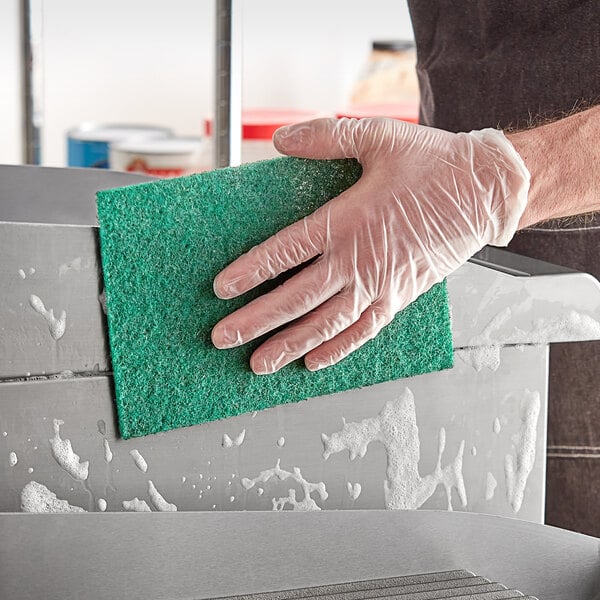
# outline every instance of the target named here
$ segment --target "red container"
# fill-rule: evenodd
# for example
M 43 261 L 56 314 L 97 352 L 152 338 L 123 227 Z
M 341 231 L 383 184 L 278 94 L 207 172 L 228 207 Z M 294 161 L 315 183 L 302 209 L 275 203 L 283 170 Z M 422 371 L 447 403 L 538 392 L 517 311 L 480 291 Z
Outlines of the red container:
M 321 112 L 300 109 L 278 108 L 257 108 L 242 110 L 242 162 L 252 162 L 279 156 L 272 143 L 272 136 L 277 129 L 283 126 L 326 116 Z M 213 119 L 205 119 L 205 136 L 212 136 Z

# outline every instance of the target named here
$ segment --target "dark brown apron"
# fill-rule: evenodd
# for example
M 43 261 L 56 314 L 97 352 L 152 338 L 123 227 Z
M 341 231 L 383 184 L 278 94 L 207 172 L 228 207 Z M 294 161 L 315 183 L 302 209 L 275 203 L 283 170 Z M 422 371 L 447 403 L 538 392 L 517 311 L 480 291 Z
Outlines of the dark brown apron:
M 484 127 L 523 128 L 600 102 L 600 2 L 596 0 L 479 0 L 441 1 L 408 0 L 417 46 L 417 68 L 422 96 L 420 117 L 423 124 L 453 131 L 467 131 Z M 600 537 L 600 342 L 552 344 L 550 356 L 546 523 Z M 567 224 L 551 222 L 518 233 L 508 247 L 515 252 L 587 272 L 600 279 L 600 216 Z

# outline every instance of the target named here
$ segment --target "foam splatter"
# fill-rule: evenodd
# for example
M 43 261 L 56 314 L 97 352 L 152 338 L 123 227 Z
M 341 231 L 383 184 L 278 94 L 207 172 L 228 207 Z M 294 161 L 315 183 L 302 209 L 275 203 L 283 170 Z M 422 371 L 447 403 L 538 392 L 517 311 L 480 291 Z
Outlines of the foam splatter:
M 500 351 L 502 346 L 517 345 L 522 352 L 523 346 L 523 340 L 527 339 L 529 344 L 547 344 L 549 340 L 556 342 L 565 342 L 582 339 L 600 339 L 600 322 L 588 315 L 572 310 L 557 316 L 537 319 L 532 325 L 532 329 L 527 331 L 515 326 L 511 328 L 506 326 L 513 315 L 512 307 L 506 307 L 494 317 L 481 333 L 470 340 L 467 347 L 455 351 L 455 355 L 478 371 L 485 367 L 493 371 L 497 370 L 500 365 Z
M 56 495 L 45 486 L 35 481 L 30 481 L 23 489 L 21 495 L 21 508 L 22 512 L 31 513 L 80 513 L 87 512 L 82 508 L 77 506 L 73 506 L 65 500 L 58 499 Z
M 50 441 L 52 452 L 58 464 L 74 478 L 83 481 L 88 479 L 89 461 L 80 462 L 80 457 L 73 451 L 70 440 L 66 439 L 61 439 L 60 434 L 60 426 L 64 424 L 64 420 L 54 419 L 53 424 L 55 436 Z
M 462 465 L 465 442 L 461 440 L 456 458 L 442 469 L 441 460 L 446 444 L 446 433 L 444 427 L 439 430 L 437 463 L 434 472 L 422 478 L 417 470 L 420 457 L 420 447 L 413 394 L 407 387 L 398 399 L 387 402 L 377 417 L 366 419 L 358 423 L 344 423 L 343 429 L 330 435 L 322 434 L 325 451 L 323 456 L 327 460 L 331 454 L 348 449 L 351 461 L 358 457 L 364 457 L 371 442 L 380 442 L 385 447 L 387 455 L 387 478 L 384 482 L 386 509 L 416 509 L 423 505 L 433 494 L 438 485 L 443 485 L 446 491 L 448 510 L 452 510 L 451 493 L 452 488 L 456 488 L 463 507 L 468 504 L 462 471 Z
M 139 451 L 136 449 L 130 450 L 130 454 L 135 464 L 142 472 L 146 473 L 148 469 L 148 466 L 146 461 Z
M 136 497 L 131 500 L 124 500 L 122 503 L 124 510 L 131 512 L 151 512 L 151 509 L 145 501 Z
M 488 501 L 492 500 L 494 496 L 495 490 L 497 486 L 497 482 L 495 478 L 491 472 L 487 472 L 486 485 L 485 499 Z
M 167 502 L 161 494 L 157 490 L 153 482 L 150 479 L 148 482 L 148 490 L 152 503 L 156 509 L 162 512 L 172 512 L 177 511 L 177 505 Z
M 514 512 L 518 513 L 521 507 L 528 477 L 534 465 L 536 451 L 537 425 L 541 405 L 540 394 L 526 389 L 520 402 L 521 424 L 515 445 L 516 457 L 511 454 L 505 455 L 505 474 L 507 489 L 507 498 Z
M 304 498 L 299 501 L 296 498 L 296 490 L 290 489 L 287 497 L 277 499 L 273 498 L 273 510 L 283 510 L 288 503 L 294 511 L 305 511 L 322 510 L 311 496 L 311 493 L 316 491 L 319 495 L 322 501 L 326 500 L 328 496 L 324 482 L 315 483 L 311 483 L 304 479 L 299 468 L 295 466 L 292 472 L 281 469 L 279 458 L 275 467 L 262 471 L 255 479 L 243 478 L 241 481 L 243 487 L 248 491 L 258 483 L 265 483 L 275 477 L 282 481 L 291 479 L 300 484 L 304 493 Z M 258 488 L 259 493 L 262 488 Z
M 47 310 L 41 299 L 35 295 L 31 295 L 29 300 L 31 306 L 36 312 L 44 317 L 48 325 L 50 333 L 53 339 L 57 341 L 64 335 L 66 328 L 66 311 L 63 310 L 59 318 L 55 318 L 53 309 Z
M 223 434 L 222 442 L 222 446 L 228 449 L 234 446 L 240 446 L 244 442 L 246 431 L 244 428 L 236 437 L 232 439 L 228 434 Z
M 360 483 L 356 483 L 352 484 L 351 482 L 347 482 L 347 491 L 349 496 L 354 500 L 356 500 L 359 496 L 362 490 L 362 487 Z

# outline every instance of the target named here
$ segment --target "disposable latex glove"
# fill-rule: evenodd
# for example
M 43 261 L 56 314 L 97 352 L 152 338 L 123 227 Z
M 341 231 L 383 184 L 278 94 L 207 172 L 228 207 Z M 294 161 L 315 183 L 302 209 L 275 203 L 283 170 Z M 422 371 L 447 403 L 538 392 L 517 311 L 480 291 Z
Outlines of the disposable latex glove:
M 321 119 L 283 128 L 274 133 L 274 146 L 284 154 L 317 159 L 357 158 L 364 169 L 360 181 L 307 217 L 286 228 L 231 263 L 214 279 L 214 291 L 219 298 L 230 299 L 314 257 L 319 257 L 280 286 L 221 320 L 212 331 L 212 341 L 217 348 L 232 348 L 248 342 L 272 330 L 294 321 L 262 344 L 251 356 L 251 369 L 258 374 L 272 373 L 303 355 L 307 369 L 316 370 L 336 363 L 371 339 L 413 300 L 450 274 L 486 244 L 506 246 L 514 234 L 526 202 L 530 176 L 522 160 L 502 132 L 491 129 L 456 134 L 391 119 Z

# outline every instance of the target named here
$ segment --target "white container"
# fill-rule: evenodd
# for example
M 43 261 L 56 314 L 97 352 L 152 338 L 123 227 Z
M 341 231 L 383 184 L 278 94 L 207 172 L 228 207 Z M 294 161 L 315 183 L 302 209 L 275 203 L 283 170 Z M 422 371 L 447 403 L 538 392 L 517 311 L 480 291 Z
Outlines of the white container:
M 208 140 L 204 138 L 182 137 L 173 137 L 171 138 L 144 140 L 130 140 L 111 145 L 109 157 L 109 168 L 113 170 L 142 173 L 163 178 L 176 177 L 207 170 L 211 167 Z
M 85 123 L 67 132 L 67 139 L 68 166 L 73 167 L 102 168 L 108 168 L 109 148 L 111 144 L 132 140 L 164 138 L 171 136 L 172 132 L 168 128 L 154 126 L 119 124 L 104 125 L 89 123 Z

